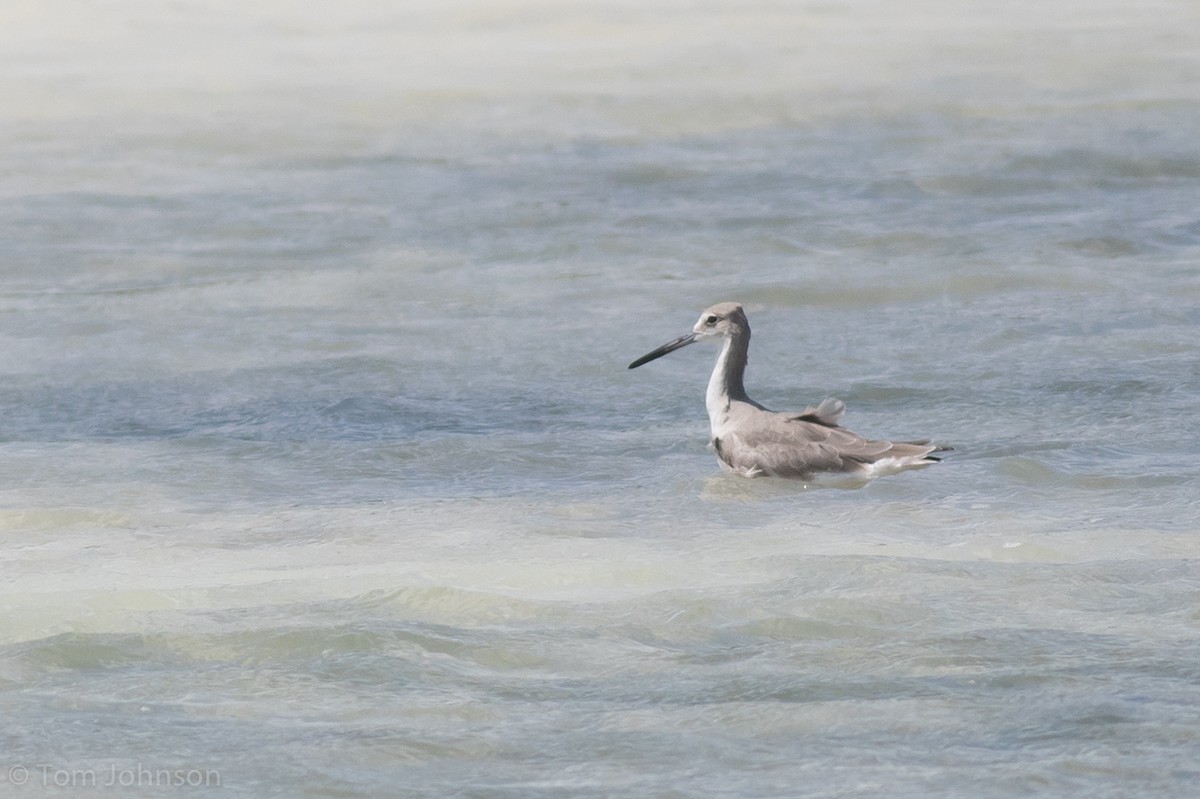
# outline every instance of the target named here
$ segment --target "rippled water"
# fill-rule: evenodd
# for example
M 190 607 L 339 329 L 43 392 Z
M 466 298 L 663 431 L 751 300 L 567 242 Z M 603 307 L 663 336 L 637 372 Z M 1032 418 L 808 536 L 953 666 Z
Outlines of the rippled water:
M 1200 771 L 1200 445 L 1193 430 L 1200 389 L 1196 336 L 1200 315 L 1200 13 L 1191 3 L 740 3 L 358 2 L 302 10 L 284 2 L 115 3 L 19 4 L 3 13 L 0 241 L 0 707 L 5 795 L 530 796 L 1190 796 Z M 707 450 L 703 388 L 714 353 L 695 346 L 631 373 L 628 361 L 689 328 L 705 305 L 739 299 L 755 330 L 747 388 L 764 405 L 789 410 L 836 395 L 848 403 L 847 427 L 875 436 L 933 437 L 957 450 L 944 464 L 849 491 L 724 476 Z

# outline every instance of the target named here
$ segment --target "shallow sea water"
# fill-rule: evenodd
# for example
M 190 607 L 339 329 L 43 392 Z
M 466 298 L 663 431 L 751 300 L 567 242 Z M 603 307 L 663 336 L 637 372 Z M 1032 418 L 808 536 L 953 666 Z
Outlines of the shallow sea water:
M 1200 314 L 1200 12 L 1190 3 L 813 3 L 350 2 L 331 7 L 120 1 L 16 6 L 2 13 L 0 237 L 0 784 L 7 796 L 569 797 L 1191 796 L 1200 773 L 1200 448 L 1193 424 L 1200 398 L 1196 335 Z M 781 411 L 840 396 L 851 430 L 896 438 L 931 437 L 956 448 L 945 463 L 847 491 L 722 475 L 709 451 L 702 393 L 714 353 L 695 346 L 630 373 L 627 362 L 689 328 L 707 304 L 741 300 L 754 328 L 748 391 Z

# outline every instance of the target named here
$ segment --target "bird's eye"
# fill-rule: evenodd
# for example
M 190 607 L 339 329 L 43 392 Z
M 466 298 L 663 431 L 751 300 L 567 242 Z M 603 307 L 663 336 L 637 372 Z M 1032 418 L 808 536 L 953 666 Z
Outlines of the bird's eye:
M 719 318 L 715 315 L 710 315 L 705 319 L 705 323 L 707 326 L 711 326 L 715 325 Z

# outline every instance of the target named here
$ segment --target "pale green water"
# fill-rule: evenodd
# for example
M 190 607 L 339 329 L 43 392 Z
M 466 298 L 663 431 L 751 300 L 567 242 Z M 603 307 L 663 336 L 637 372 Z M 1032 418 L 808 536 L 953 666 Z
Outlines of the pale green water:
M 0 134 L 0 728 L 4 795 L 876 797 L 1191 796 L 1200 752 L 1200 474 L 1197 437 L 1200 220 L 1200 12 L 1189 3 L 809 4 L 355 3 L 302 11 L 284 3 L 16 5 L 1 13 Z M 957 447 L 947 463 L 846 492 L 722 476 L 707 450 L 703 389 L 713 354 L 696 346 L 632 373 L 628 361 L 688 329 L 708 303 L 742 300 L 755 330 L 747 388 L 758 401 L 785 410 L 839 395 L 851 428 L 874 436 L 932 437 Z

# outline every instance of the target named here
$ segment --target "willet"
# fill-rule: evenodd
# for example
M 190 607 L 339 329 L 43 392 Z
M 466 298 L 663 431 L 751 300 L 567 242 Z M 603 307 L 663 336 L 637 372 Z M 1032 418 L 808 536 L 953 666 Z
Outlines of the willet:
M 710 421 L 711 443 L 723 468 L 748 477 L 776 476 L 810 480 L 820 477 L 841 477 L 856 482 L 936 463 L 939 459 L 932 454 L 949 448 L 930 444 L 928 440 L 896 442 L 868 439 L 838 426 L 846 408 L 841 400 L 829 398 L 798 413 L 772 412 L 747 396 L 743 383 L 751 331 L 741 304 L 726 301 L 704 310 L 692 332 L 661 346 L 629 364 L 630 370 L 697 341 L 719 341 L 721 348 L 706 391 L 706 406 Z

